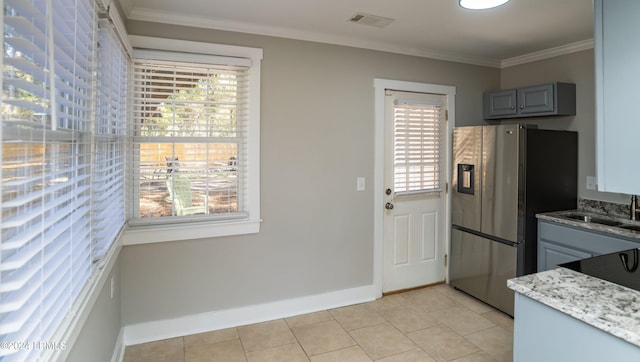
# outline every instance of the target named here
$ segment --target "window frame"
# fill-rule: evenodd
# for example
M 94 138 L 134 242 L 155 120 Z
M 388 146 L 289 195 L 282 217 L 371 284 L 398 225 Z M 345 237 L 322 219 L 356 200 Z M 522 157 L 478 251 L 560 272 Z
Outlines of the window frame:
M 248 71 L 248 103 L 247 144 L 246 193 L 247 203 L 246 218 L 221 219 L 219 215 L 214 215 L 210 218 L 203 218 L 179 220 L 173 220 L 169 223 L 157 223 L 146 221 L 132 220 L 132 211 L 129 204 L 127 212 L 129 219 L 122 237 L 122 245 L 131 245 L 236 235 L 259 233 L 261 220 L 260 215 L 260 93 L 261 63 L 263 56 L 263 49 L 255 48 L 142 36 L 129 35 L 129 40 L 134 50 L 143 50 L 148 53 L 156 51 L 179 53 L 179 60 L 188 62 L 205 57 L 243 58 L 250 60 L 251 64 Z M 132 190 L 136 165 L 128 163 L 127 190 Z M 139 196 L 129 194 L 128 200 Z M 130 141 L 126 143 L 130 148 L 134 145 Z M 132 115 L 132 108 L 128 113 Z

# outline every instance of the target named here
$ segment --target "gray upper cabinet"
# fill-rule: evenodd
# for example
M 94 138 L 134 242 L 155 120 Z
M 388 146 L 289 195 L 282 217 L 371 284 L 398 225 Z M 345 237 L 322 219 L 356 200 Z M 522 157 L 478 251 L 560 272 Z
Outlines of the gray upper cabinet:
M 555 82 L 546 84 L 503 90 L 491 91 L 483 93 L 483 101 L 484 119 L 494 119 L 561 115 L 575 115 L 576 103 L 575 88 L 575 84 Z
M 527 87 L 518 89 L 519 109 L 520 113 L 524 115 L 534 115 L 544 113 L 554 112 L 555 109 L 554 84 L 545 84 L 543 85 Z
M 517 91 L 513 88 L 508 90 L 503 90 L 484 93 L 484 106 L 485 118 L 492 117 L 503 118 L 516 116 L 517 112 Z
M 640 167 L 638 167 L 638 158 L 640 154 L 640 113 L 637 108 L 640 103 L 640 93 L 637 88 L 640 81 L 640 43 L 637 38 L 640 33 L 640 23 L 637 18 L 640 13 L 640 1 L 634 0 L 607 0 L 595 0 L 595 21 L 596 111 L 596 157 L 598 185 L 598 191 L 615 192 L 629 194 L 640 194 Z

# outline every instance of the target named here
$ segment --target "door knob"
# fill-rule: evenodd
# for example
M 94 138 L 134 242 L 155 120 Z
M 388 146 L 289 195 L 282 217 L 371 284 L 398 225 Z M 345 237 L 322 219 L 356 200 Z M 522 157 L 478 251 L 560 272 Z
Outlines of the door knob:
M 392 203 L 388 202 L 385 204 L 385 208 L 388 210 L 392 210 L 394 207 L 394 205 Z
M 388 190 L 387 188 L 385 192 L 386 194 L 387 195 L 391 195 L 392 191 L 389 187 Z

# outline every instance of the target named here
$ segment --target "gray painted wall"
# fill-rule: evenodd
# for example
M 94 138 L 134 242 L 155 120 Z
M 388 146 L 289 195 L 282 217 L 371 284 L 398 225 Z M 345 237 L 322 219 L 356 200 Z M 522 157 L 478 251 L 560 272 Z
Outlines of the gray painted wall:
M 457 86 L 456 110 L 458 124 L 481 124 L 482 91 L 500 87 L 500 70 L 490 68 L 325 44 L 211 30 L 133 21 L 128 24 L 130 34 L 263 48 L 261 134 L 261 215 L 263 219 L 260 234 L 141 245 L 124 247 L 121 255 L 122 285 L 122 324 L 126 325 L 262 303 L 373 284 L 373 249 L 374 95 L 373 79 L 380 78 Z M 356 192 L 357 176 L 366 176 L 367 191 Z
M 71 348 L 67 357 L 66 361 L 70 362 L 103 361 L 110 361 L 112 357 L 118 336 L 121 329 L 121 313 L 120 272 L 120 263 L 117 259 L 89 315 L 82 328 L 79 336 Z M 111 296 L 111 278 L 113 276 L 115 281 L 114 296 L 112 300 Z
M 595 176 L 595 81 L 594 58 L 593 50 L 587 50 L 571 54 L 502 69 L 501 88 L 511 88 L 555 81 L 571 82 L 576 84 L 576 116 L 566 117 L 533 118 L 526 123 L 536 123 L 541 128 L 574 130 L 578 132 L 579 136 L 578 197 L 583 198 L 618 203 L 628 203 L 631 198 L 627 195 L 597 192 L 586 189 L 586 176 Z

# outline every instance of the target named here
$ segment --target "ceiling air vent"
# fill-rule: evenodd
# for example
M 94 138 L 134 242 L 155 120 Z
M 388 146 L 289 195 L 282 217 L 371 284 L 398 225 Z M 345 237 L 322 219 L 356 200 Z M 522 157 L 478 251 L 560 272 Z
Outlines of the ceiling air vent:
M 351 22 L 360 24 L 370 26 L 381 28 L 385 27 L 395 21 L 394 19 L 388 18 L 367 14 L 361 13 L 357 13 L 351 17 L 348 21 Z

